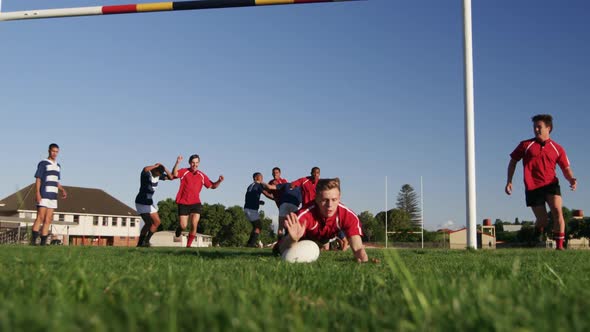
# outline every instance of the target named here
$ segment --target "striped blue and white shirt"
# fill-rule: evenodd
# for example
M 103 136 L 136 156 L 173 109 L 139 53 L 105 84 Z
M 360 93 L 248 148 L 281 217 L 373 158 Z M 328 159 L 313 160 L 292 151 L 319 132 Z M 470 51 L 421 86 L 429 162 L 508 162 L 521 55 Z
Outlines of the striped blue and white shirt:
M 59 181 L 61 178 L 61 167 L 59 163 L 46 159 L 39 162 L 38 165 L 37 170 L 35 174 L 35 178 L 39 178 L 41 182 L 40 190 L 41 198 L 46 199 L 53 200 L 57 200 L 58 196 L 58 189 Z
M 142 170 L 140 177 L 140 188 L 135 200 L 135 203 L 145 205 L 153 205 L 153 195 L 158 185 L 159 180 L 166 180 L 168 176 L 164 173 L 158 177 L 154 177 L 149 171 L 145 172 Z

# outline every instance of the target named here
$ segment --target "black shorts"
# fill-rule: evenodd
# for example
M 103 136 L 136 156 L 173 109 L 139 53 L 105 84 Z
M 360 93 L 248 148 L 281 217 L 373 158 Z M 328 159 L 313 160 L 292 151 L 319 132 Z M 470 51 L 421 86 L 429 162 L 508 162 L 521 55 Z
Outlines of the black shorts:
M 200 214 L 202 213 L 202 206 L 201 202 L 196 204 L 186 205 L 182 204 L 178 204 L 178 214 L 179 216 L 183 216 L 193 214 L 195 213 Z
M 526 203 L 527 207 L 544 206 L 546 202 L 546 197 L 549 195 L 554 195 L 561 196 L 560 187 L 558 182 L 548 185 L 529 191 L 525 191 Z

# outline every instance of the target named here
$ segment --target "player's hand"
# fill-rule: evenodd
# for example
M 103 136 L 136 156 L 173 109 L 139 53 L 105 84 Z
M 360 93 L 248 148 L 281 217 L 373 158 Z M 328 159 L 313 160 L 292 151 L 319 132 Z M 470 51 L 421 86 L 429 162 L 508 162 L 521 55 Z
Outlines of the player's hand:
M 512 183 L 508 183 L 507 185 L 506 183 L 505 191 L 507 195 L 511 195 L 512 191 Z
M 62 187 L 62 198 L 65 199 L 67 198 L 67 193 Z
M 218 179 L 219 183 L 220 182 L 224 181 L 224 176 L 222 175 L 220 175 Z
M 40 204 L 42 199 L 41 195 L 38 193 L 36 195 L 36 200 L 37 204 Z
M 362 248 L 354 252 L 354 257 L 355 257 L 357 262 L 360 263 L 364 263 L 368 261 L 369 260 L 365 250 L 363 249 L 365 248 Z
M 577 179 L 575 178 L 571 178 L 573 179 L 569 180 L 570 185 L 570 189 L 573 191 L 575 191 L 577 186 Z
M 177 158 L 177 164 L 181 162 L 183 160 L 183 156 L 181 155 L 180 154 Z
M 286 216 L 285 225 L 285 227 L 293 241 L 296 242 L 304 235 L 306 227 L 306 221 L 304 221 L 303 225 L 299 223 L 298 217 L 295 213 L 291 213 Z

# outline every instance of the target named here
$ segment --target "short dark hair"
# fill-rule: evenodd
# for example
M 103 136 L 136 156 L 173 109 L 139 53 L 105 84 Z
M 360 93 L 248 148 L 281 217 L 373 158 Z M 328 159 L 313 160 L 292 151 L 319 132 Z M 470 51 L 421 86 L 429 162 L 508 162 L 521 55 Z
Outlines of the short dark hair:
M 538 114 L 532 117 L 532 122 L 534 123 L 538 121 L 540 121 L 544 122 L 547 127 L 550 127 L 550 133 L 551 133 L 553 129 L 552 116 L 548 114 Z
M 192 160 L 196 158 L 200 160 L 200 158 L 198 154 L 194 154 L 190 156 L 189 159 L 189 163 L 193 161 Z
M 320 168 L 316 166 L 311 169 L 311 173 L 312 173 L 317 169 L 319 172 L 320 170 Z
M 279 170 L 277 171 L 281 172 L 281 169 L 278 167 L 274 167 L 272 170 L 273 174 L 275 170 Z
M 51 143 L 49 146 L 48 150 L 50 150 L 54 148 L 60 149 L 59 148 L 58 144 L 54 143 Z
M 258 175 L 262 175 L 261 174 L 260 172 L 256 172 L 252 175 L 253 179 L 255 179 Z

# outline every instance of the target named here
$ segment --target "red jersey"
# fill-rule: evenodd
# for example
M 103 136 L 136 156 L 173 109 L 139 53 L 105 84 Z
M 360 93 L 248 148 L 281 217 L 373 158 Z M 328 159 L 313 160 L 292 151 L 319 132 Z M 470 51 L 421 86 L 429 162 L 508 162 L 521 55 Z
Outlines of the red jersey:
M 280 199 L 282 192 L 278 190 L 277 190 L 269 190 L 269 191 L 273 196 L 275 202 L 277 206 L 278 208 L 279 206 Z M 276 180 L 273 178 L 274 179 L 269 182 L 270 185 L 274 185 L 283 184 L 288 182 L 286 179 L 280 178 Z
M 181 181 L 179 190 L 176 197 L 176 203 L 178 204 L 189 205 L 201 203 L 200 197 L 200 193 L 204 185 L 207 188 L 211 188 L 213 184 L 208 177 L 204 173 L 199 170 L 193 173 L 189 168 L 184 168 L 179 170 L 178 171 L 178 177 Z
M 310 175 L 309 177 L 304 177 L 292 182 L 291 187 L 301 187 L 302 195 L 302 205 L 304 206 L 311 202 L 315 199 L 316 195 L 316 186 L 318 181 L 314 182 L 313 183 L 313 179 Z
M 517 161 L 523 159 L 524 175 L 524 181 L 526 190 L 530 191 L 551 184 L 558 182 L 555 170 L 558 164 L 563 171 L 570 166 L 565 150 L 558 144 L 550 139 L 542 143 L 539 142 L 533 138 L 520 142 L 514 151 L 510 154 L 511 158 Z
M 327 218 L 322 217 L 316 204 L 312 204 L 302 209 L 298 212 L 298 216 L 300 224 L 306 223 L 306 228 L 302 239 L 306 239 L 321 242 L 326 242 L 338 235 L 341 229 L 348 238 L 355 235 L 363 236 L 360 220 L 354 212 L 340 203 L 335 214 L 331 217 Z

